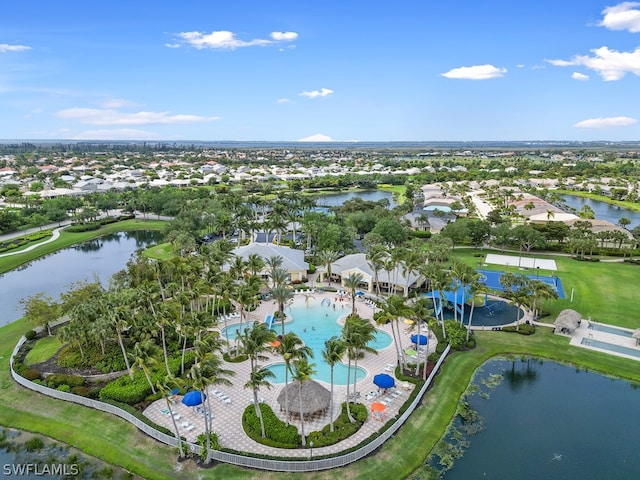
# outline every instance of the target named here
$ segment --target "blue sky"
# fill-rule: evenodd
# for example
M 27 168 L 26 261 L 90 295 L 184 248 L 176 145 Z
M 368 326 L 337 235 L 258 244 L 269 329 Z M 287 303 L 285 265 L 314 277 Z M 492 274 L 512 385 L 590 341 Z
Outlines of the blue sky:
M 585 0 L 489 0 L 309 1 L 252 0 L 216 1 L 113 0 L 101 2 L 32 0 L 5 2 L 0 15 L 0 139 L 84 139 L 290 141 L 305 140 L 363 141 L 640 140 L 640 3 Z

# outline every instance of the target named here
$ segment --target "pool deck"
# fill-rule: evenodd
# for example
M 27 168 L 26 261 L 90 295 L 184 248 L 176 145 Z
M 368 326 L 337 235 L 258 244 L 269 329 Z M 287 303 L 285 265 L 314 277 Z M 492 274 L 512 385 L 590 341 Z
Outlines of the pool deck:
M 238 363 L 224 363 L 224 367 L 234 371 L 235 375 L 229 378 L 233 385 L 211 387 L 208 393 L 212 412 L 213 429 L 223 447 L 259 454 L 278 455 L 289 457 L 307 457 L 311 454 L 308 448 L 290 449 L 279 449 L 259 444 L 248 437 L 242 427 L 242 415 L 248 404 L 253 402 L 253 392 L 243 387 L 249 378 L 250 368 L 249 361 Z M 358 361 L 358 366 L 365 369 L 366 376 L 357 382 L 357 389 L 360 394 L 356 401 L 368 406 L 375 401 L 388 401 L 385 413 L 385 419 L 395 417 L 414 385 L 396 381 L 396 387 L 384 394 L 380 393 L 376 398 L 367 398 L 370 392 L 378 392 L 378 388 L 373 383 L 373 376 L 379 373 L 386 373 L 393 376 L 396 363 L 396 351 L 392 342 L 388 347 L 379 350 L 377 355 L 366 353 L 364 358 Z M 193 409 L 182 404 L 180 396 L 171 407 L 181 434 L 193 443 L 199 434 L 204 432 L 204 417 Z M 370 414 L 362 428 L 354 435 L 335 445 L 313 449 L 313 456 L 333 454 L 357 445 L 386 424 Z M 165 398 L 153 403 L 144 411 L 145 415 L 159 425 L 175 431 Z M 275 383 L 271 389 L 260 389 L 258 397 L 270 405 L 273 411 L 284 421 L 285 416 L 276 400 L 284 385 Z M 311 420 L 305 420 L 305 434 L 319 430 L 329 423 L 329 414 L 316 414 Z M 273 301 L 263 301 L 258 308 L 249 315 L 248 321 L 263 321 L 266 315 L 274 312 Z M 346 400 L 346 386 L 334 386 L 334 417 L 339 416 L 341 403 Z M 376 309 L 362 300 L 356 300 L 356 311 L 361 317 L 371 319 Z M 315 292 L 309 306 L 319 306 L 324 298 L 334 299 L 336 293 Z M 403 351 L 412 346 L 410 339 L 411 333 L 401 322 L 400 327 L 406 335 L 402 336 Z M 262 366 L 283 362 L 278 354 L 268 354 L 268 360 L 261 362 Z M 431 333 L 427 354 L 435 351 L 436 341 Z M 376 327 L 393 337 L 390 324 Z M 305 296 L 298 292 L 294 297 L 294 302 L 305 302 Z M 289 422 L 301 429 L 299 420 L 295 418 Z M 330 391 L 330 383 L 319 382 Z M 394 397 L 389 394 L 394 391 L 398 392 Z M 231 322 L 239 322 L 239 318 L 234 318 Z M 217 396 L 214 391 L 220 392 Z
M 636 345 L 636 339 L 622 335 L 597 330 L 589 327 L 590 321 L 583 319 L 577 329 L 567 336 L 571 337 L 570 344 L 572 345 L 609 354 L 640 361 L 640 346 Z M 594 340 L 638 351 L 638 356 L 628 355 L 624 353 L 596 347 L 588 344 L 589 340 Z M 585 344 L 582 343 L 583 339 L 586 339 L 587 343 Z M 609 325 L 612 327 L 620 328 L 613 325 Z

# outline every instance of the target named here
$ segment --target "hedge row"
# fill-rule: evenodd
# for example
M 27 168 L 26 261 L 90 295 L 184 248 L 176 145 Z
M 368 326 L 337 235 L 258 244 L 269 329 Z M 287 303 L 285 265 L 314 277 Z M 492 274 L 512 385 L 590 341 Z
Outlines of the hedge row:
M 11 239 L 10 241 L 0 242 L 0 252 L 4 252 L 18 248 L 26 245 L 30 243 L 38 241 L 52 236 L 52 230 L 43 230 L 26 235 L 22 237 Z

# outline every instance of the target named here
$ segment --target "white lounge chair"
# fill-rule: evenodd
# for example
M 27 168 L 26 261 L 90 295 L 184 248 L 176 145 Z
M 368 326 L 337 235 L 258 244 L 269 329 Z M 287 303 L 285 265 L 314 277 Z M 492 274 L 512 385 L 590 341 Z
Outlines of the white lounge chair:
M 194 429 L 195 427 L 194 425 L 190 425 L 184 429 L 187 431 L 190 431 Z

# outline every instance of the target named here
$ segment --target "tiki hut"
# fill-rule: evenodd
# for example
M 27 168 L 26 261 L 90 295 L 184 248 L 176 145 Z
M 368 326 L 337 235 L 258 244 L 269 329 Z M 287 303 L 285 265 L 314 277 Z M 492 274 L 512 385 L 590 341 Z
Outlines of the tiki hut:
M 582 318 L 580 313 L 574 310 L 570 309 L 566 309 L 561 311 L 554 323 L 555 327 L 554 333 L 572 333 L 580 324 Z
M 307 380 L 302 383 L 301 388 L 299 388 L 299 382 L 293 381 L 283 389 L 278 396 L 277 400 L 282 410 L 287 410 L 290 414 L 303 415 L 310 415 L 319 412 L 326 411 L 330 404 L 331 394 L 328 390 L 318 383 L 312 380 Z M 288 410 L 285 405 L 285 397 L 288 402 Z M 285 396 L 285 389 L 287 392 Z
M 632 335 L 632 336 L 636 341 L 636 345 L 640 344 L 640 329 L 635 329 Z

